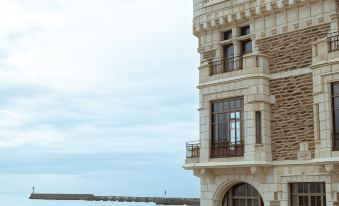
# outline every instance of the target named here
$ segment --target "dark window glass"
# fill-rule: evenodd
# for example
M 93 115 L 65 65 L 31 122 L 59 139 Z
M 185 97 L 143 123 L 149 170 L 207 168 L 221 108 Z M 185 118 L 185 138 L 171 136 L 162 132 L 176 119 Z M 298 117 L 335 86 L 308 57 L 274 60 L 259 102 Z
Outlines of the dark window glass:
M 228 40 L 232 38 L 232 31 L 230 30 L 231 31 L 227 31 L 223 33 L 223 40 Z
M 252 53 L 252 41 L 250 40 L 246 40 L 248 41 L 242 41 L 241 44 L 242 53 L 243 55 L 246 54 Z
M 332 86 L 333 97 L 334 96 L 339 96 L 339 83 L 334 83 Z
M 261 144 L 262 142 L 261 126 L 261 113 L 262 112 L 258 111 L 256 112 L 255 113 L 255 118 L 256 134 L 256 142 L 257 144 Z
M 333 129 L 333 150 L 339 150 L 339 82 L 332 84 L 332 107 Z
M 260 195 L 255 188 L 250 185 L 245 183 L 241 183 L 241 184 L 236 185 L 228 192 L 226 194 L 223 200 L 223 206 L 264 206 L 262 199 Z
M 249 35 L 250 33 L 250 26 L 243 26 L 245 27 L 241 27 L 241 36 Z
M 290 184 L 291 198 L 291 206 L 326 206 L 326 201 L 325 184 L 323 183 L 314 182 L 312 183 L 292 183 Z
M 230 156 L 242 156 L 244 151 L 243 152 L 242 133 L 242 123 L 243 99 L 233 99 L 231 100 L 226 100 L 222 102 L 216 102 L 211 104 L 212 112 L 211 116 L 212 154 L 213 157 Z
M 229 44 L 231 45 L 225 45 L 224 48 L 224 57 L 227 58 L 233 58 L 234 54 L 234 48 L 233 44 Z

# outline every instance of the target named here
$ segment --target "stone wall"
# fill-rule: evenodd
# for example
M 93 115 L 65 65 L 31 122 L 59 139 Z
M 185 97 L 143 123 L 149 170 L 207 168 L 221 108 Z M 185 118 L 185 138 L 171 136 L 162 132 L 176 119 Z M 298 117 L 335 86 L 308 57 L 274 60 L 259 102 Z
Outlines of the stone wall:
M 326 37 L 330 29 L 330 24 L 324 24 L 315 26 L 279 35 L 276 35 L 273 37 L 257 40 L 257 44 L 259 51 L 265 54 L 270 56 L 270 72 L 273 73 L 299 68 L 308 67 L 312 62 L 312 49 L 311 44 L 315 41 L 320 38 Z
M 270 93 L 275 96 L 276 102 L 271 105 L 271 121 L 272 143 L 272 156 L 273 160 L 288 160 L 297 159 L 297 154 L 299 150 L 299 143 L 305 142 L 309 142 L 309 148 L 313 156 L 314 150 L 314 136 L 313 107 L 313 85 L 312 74 L 307 74 L 305 75 L 295 76 L 273 80 L 270 81 Z

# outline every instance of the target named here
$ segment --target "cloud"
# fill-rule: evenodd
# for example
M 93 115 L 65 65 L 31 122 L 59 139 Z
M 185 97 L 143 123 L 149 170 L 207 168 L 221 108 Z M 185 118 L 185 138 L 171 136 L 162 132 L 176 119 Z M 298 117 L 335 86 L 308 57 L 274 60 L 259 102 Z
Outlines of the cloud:
M 161 178 L 164 171 L 171 173 L 179 171 L 184 158 L 185 141 L 198 139 L 198 95 L 195 87 L 198 82 L 196 43 L 191 34 L 191 2 L 179 0 L 113 0 L 5 0 L 0 2 L 0 147 L 2 153 L 0 174 L 12 173 L 11 180 L 18 176 L 26 186 L 31 184 L 33 179 L 37 182 L 47 181 L 43 187 L 59 182 L 65 184 L 74 177 L 74 190 L 80 191 L 84 184 L 88 187 L 96 181 L 95 174 L 102 175 L 107 179 L 97 179 L 100 184 L 110 178 L 123 178 L 131 172 L 132 179 L 145 178 L 144 185 L 152 179 L 147 174 L 155 174 L 160 186 Z M 102 184 L 104 189 L 111 189 L 109 185 Z M 142 185 L 133 185 L 141 191 Z M 103 192 L 99 187 L 94 191 Z M 152 187 L 148 186 L 148 191 L 152 191 Z M 11 191 L 19 191 L 12 187 Z M 94 180 L 88 181 L 89 176 Z M 57 188 L 62 188 L 60 183 Z M 127 187 L 122 191 L 128 191 Z

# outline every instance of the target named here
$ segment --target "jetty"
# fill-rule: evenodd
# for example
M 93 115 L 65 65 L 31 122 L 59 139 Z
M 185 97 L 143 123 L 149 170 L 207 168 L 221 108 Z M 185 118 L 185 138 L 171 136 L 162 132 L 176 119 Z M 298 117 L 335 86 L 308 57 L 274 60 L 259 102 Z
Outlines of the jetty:
M 198 198 L 179 198 L 151 197 L 140 197 L 118 196 L 96 196 L 92 194 L 57 194 L 37 193 L 32 193 L 28 199 L 41 200 L 66 201 L 101 201 L 124 202 L 137 202 L 150 203 L 154 203 L 157 205 L 181 205 L 196 206 L 200 206 L 200 199 Z

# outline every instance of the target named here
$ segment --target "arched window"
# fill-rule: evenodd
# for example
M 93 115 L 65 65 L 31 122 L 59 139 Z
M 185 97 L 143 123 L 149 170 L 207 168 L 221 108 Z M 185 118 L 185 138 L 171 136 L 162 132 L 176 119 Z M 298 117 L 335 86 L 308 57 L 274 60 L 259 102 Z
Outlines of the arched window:
M 223 202 L 223 206 L 262 206 L 264 205 L 261 197 L 257 190 L 252 186 L 246 183 L 242 183 L 234 186 L 227 192 L 224 198 Z

